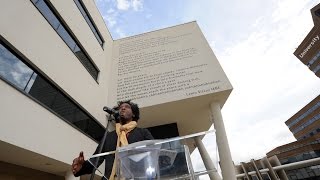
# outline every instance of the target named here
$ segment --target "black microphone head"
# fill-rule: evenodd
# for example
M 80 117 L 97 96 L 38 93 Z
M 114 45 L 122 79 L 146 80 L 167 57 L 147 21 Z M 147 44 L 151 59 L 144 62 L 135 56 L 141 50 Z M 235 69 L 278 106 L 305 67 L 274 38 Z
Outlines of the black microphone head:
M 106 106 L 104 108 L 103 106 L 103 111 L 104 111 L 113 116 L 115 121 L 117 122 L 115 123 L 119 123 L 119 118 L 120 116 L 119 111 L 116 110 L 112 108 L 110 108 Z
M 108 113 L 113 115 L 118 114 L 120 113 L 114 109 L 110 108 L 106 106 L 102 108 L 104 109 L 103 110 Z

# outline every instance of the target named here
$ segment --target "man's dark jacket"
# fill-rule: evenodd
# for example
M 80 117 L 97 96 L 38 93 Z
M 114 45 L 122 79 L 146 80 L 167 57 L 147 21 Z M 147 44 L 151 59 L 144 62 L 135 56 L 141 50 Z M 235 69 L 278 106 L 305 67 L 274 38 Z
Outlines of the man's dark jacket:
M 154 139 L 150 132 L 146 129 L 136 127 L 129 133 L 127 137 L 128 141 L 129 144 L 140 141 Z M 106 152 L 113 151 L 116 149 L 117 139 L 117 135 L 115 131 L 111 131 L 113 132 L 108 133 L 103 147 L 102 152 Z M 114 159 L 114 154 L 112 155 L 108 155 L 98 159 L 98 165 L 99 167 L 102 163 L 104 159 L 105 161 L 105 174 L 104 174 L 108 179 L 110 175 L 112 170 Z M 92 173 L 93 169 L 93 166 L 87 161 L 85 161 L 82 167 L 79 172 L 74 175 L 77 177 L 81 175 L 88 174 Z M 99 145 L 96 150 L 94 154 L 98 153 L 98 152 L 100 145 Z

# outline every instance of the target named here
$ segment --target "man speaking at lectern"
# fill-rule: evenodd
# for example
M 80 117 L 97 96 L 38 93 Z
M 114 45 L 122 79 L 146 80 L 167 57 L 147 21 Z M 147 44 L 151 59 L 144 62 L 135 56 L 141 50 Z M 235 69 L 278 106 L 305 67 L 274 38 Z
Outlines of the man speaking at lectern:
M 133 103 L 129 101 L 122 101 L 118 102 L 118 106 L 114 109 L 119 110 L 119 121 L 116 122 L 116 130 L 108 133 L 101 152 L 107 152 L 116 150 L 117 147 L 128 145 L 128 144 L 140 141 L 154 139 L 150 132 L 146 129 L 136 127 L 139 119 L 140 111 L 139 113 L 139 108 L 137 104 Z M 81 151 L 78 157 L 73 160 L 72 169 L 73 174 L 77 177 L 81 175 L 88 174 L 92 173 L 93 167 L 89 162 L 84 160 L 83 152 Z M 105 177 L 109 177 L 110 180 L 112 180 L 115 178 L 116 168 L 116 164 L 114 160 L 115 156 L 114 155 L 109 155 L 99 158 L 98 165 L 99 167 L 105 159 Z M 94 154 L 98 153 L 100 144 L 96 150 Z

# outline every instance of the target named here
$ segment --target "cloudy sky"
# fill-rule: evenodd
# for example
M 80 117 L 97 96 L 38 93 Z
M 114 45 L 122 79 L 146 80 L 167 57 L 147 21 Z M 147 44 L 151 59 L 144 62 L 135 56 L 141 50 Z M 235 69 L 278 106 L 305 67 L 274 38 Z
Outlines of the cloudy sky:
M 222 111 L 232 155 L 235 163 L 263 157 L 267 152 L 280 145 L 294 141 L 293 137 L 284 122 L 314 98 L 320 93 L 320 80 L 292 54 L 313 26 L 310 9 L 320 2 L 313 0 L 270 0 L 266 1 L 256 0 L 196 0 L 96 0 L 97 5 L 114 39 L 130 36 L 196 20 L 226 73 L 234 88 Z M 210 140 L 205 140 L 213 159 L 217 156 L 212 153 L 216 151 Z M 201 163 L 195 161 L 196 166 L 200 167 Z M 194 153 L 192 158 L 196 159 L 198 155 Z

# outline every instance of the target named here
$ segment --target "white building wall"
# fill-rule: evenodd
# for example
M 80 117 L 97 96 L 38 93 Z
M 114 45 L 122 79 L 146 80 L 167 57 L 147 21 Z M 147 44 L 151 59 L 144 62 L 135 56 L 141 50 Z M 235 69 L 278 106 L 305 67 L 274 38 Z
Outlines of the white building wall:
M 105 125 L 104 116 L 105 113 L 101 110 L 106 102 L 106 96 L 108 80 L 108 73 L 109 65 L 108 60 L 111 59 L 111 54 L 104 53 L 111 49 L 112 41 L 110 36 L 104 37 L 106 43 L 105 50 L 101 47 L 82 16 L 73 1 L 52 1 L 54 6 L 59 12 L 62 17 L 83 46 L 100 71 L 99 78 L 97 83 L 65 43 L 33 4 L 29 1 L 10 0 L 2 3 L 1 8 L 1 23 L 0 27 L 1 31 L 1 35 L 30 60 L 33 64 L 81 105 L 98 120 Z
M 3 81 L 0 81 L 0 97 L 2 101 L 0 105 L 1 115 L 0 128 L 1 126 L 0 136 L 0 140 L 39 154 L 70 164 L 75 156 L 77 156 L 80 150 L 83 150 L 86 155 L 91 154 L 96 146 L 95 142 L 74 128 L 46 109 Z M 10 159 L 6 160 L 10 162 Z
M 93 1 L 87 0 L 83 1 L 95 22 L 105 42 L 103 47 L 101 47 L 73 0 L 65 1 L 50 1 L 86 51 L 100 71 L 98 81 L 94 79 L 66 44 L 33 4 L 31 1 L 11 0 L 9 1 L 2 1 L 0 7 L 0 33 L 3 39 L 7 41 L 25 57 L 24 59 L 30 63 L 50 81 L 55 84 L 70 97 L 78 103 L 98 121 L 105 126 L 106 122 L 105 113 L 101 109 L 107 102 L 109 71 L 111 63 L 111 54 L 106 52 L 111 52 L 113 41 Z M 13 145 L 56 160 L 63 163 L 71 164 L 74 157 L 78 155 L 79 151 L 83 150 L 86 157 L 90 156 L 96 148 L 97 143 L 30 98 L 0 79 L 0 112 L 1 116 L 0 127 L 0 140 Z M 6 159 L 0 159 L 2 161 L 20 163 L 10 158 Z M 25 165 L 33 162 L 22 162 L 18 165 Z M 39 167 L 35 164 L 34 168 Z

